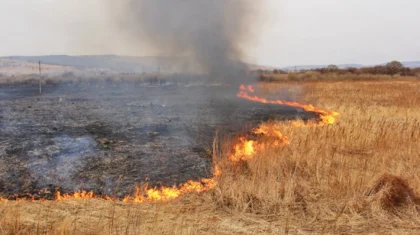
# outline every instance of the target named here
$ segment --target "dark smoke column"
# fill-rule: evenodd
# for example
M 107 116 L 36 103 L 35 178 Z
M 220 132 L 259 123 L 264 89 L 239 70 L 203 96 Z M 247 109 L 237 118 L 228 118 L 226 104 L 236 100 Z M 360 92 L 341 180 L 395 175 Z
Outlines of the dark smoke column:
M 242 83 L 249 79 L 246 65 L 242 63 L 243 53 L 242 47 L 248 46 L 253 39 L 251 25 L 256 25 L 257 9 L 264 1 L 246 0 L 126 0 L 130 3 L 126 7 L 124 14 L 126 28 L 141 41 L 155 50 L 158 54 L 187 58 L 194 70 L 207 74 L 213 81 L 222 81 L 226 83 Z

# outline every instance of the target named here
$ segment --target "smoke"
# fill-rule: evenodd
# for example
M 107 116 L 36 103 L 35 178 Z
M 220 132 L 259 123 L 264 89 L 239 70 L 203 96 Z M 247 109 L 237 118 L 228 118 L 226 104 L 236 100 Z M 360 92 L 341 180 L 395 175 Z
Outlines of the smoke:
M 245 49 L 253 44 L 255 37 L 254 26 L 258 25 L 259 14 L 262 3 L 250 0 L 222 0 L 218 1 L 210 0 L 126 0 L 119 19 L 121 29 L 133 37 L 137 38 L 140 44 L 144 44 L 158 55 L 170 56 L 188 61 L 190 71 L 207 74 L 215 81 L 221 81 L 235 83 L 248 78 L 247 67 L 243 61 L 246 56 Z

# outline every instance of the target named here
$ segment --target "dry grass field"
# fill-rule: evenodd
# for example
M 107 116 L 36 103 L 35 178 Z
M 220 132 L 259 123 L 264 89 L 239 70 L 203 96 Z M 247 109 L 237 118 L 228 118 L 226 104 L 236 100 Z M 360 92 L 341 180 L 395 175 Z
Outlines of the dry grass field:
M 290 82 L 274 84 L 260 84 L 259 89 L 267 93 L 288 89 L 298 97 L 301 103 L 311 103 L 318 107 L 339 112 L 339 119 L 334 125 L 296 127 L 289 124 L 273 122 L 288 138 L 289 145 L 273 147 L 268 144 L 250 160 L 234 164 L 225 159 L 236 136 L 220 136 L 216 138 L 214 157 L 222 172 L 216 179 L 217 186 L 209 192 L 188 194 L 178 199 L 166 202 L 137 204 L 95 199 L 55 201 L 10 201 L 0 202 L 0 234 L 416 234 L 420 233 L 420 190 L 420 81 L 413 79 L 376 81 L 346 81 Z M 261 143 L 270 141 L 264 137 L 257 137 Z

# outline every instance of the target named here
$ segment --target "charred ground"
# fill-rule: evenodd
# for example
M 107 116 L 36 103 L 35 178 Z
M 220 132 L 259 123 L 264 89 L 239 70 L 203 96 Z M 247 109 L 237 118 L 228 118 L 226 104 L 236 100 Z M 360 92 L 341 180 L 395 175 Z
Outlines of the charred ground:
M 63 192 L 72 192 L 76 190 L 91 190 L 100 195 L 110 195 L 122 197 L 133 192 L 136 185 L 148 182 L 152 185 L 173 185 L 211 175 L 211 145 L 216 129 L 223 130 L 223 135 L 234 134 L 263 121 L 270 119 L 304 119 L 315 118 L 314 114 L 291 108 L 253 103 L 235 97 L 238 87 L 201 85 L 133 86 L 126 84 L 108 84 L 83 86 L 72 84 L 50 84 L 44 88 L 41 96 L 35 84 L 10 84 L 0 86 L 0 196 L 12 198 L 18 197 L 53 198 L 56 190 Z

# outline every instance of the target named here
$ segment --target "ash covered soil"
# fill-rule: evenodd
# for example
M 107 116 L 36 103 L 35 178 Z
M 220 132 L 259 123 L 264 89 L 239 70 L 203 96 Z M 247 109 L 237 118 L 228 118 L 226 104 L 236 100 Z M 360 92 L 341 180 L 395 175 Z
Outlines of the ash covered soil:
M 45 86 L 41 96 L 36 85 L 0 85 L 0 197 L 24 197 L 28 195 L 45 198 L 53 198 L 56 190 L 66 193 L 78 190 L 91 190 L 100 195 L 110 195 L 121 197 L 132 193 L 136 185 L 147 182 L 154 186 L 164 185 L 170 186 L 188 181 L 211 176 L 211 145 L 217 128 L 226 135 L 242 131 L 245 127 L 270 119 L 301 119 L 315 118 L 314 114 L 306 113 L 294 108 L 253 103 L 236 97 L 237 87 L 209 86 L 144 86 L 114 85 L 83 87 L 70 84 Z

